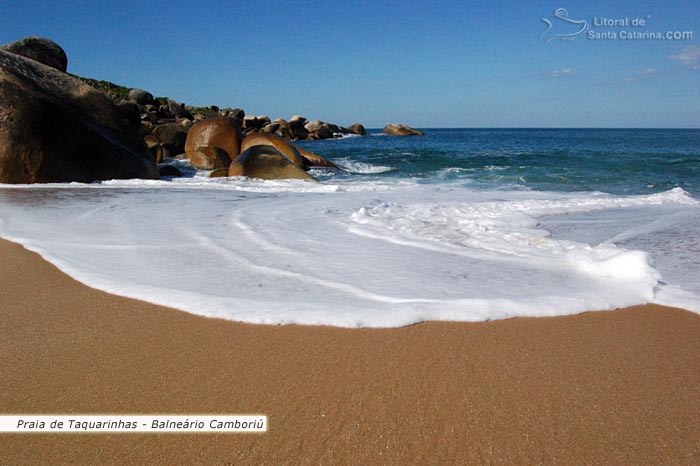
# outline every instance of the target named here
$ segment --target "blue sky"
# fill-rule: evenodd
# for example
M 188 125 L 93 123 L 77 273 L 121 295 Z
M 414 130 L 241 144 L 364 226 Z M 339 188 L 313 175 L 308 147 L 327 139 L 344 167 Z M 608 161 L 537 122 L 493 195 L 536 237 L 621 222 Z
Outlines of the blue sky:
M 159 96 L 166 95 L 189 104 L 241 107 L 248 113 L 287 118 L 296 114 L 346 125 L 359 121 L 369 127 L 380 127 L 389 121 L 427 127 L 700 127 L 700 1 L 599 1 L 383 2 L 335 2 L 133 1 L 23 1 L 0 2 L 0 43 L 7 43 L 32 34 L 52 38 L 67 51 L 70 72 L 147 90 Z M 653 31 L 692 31 L 691 40 L 655 40 L 589 39 L 588 32 Z M 587 21 L 589 30 L 567 41 L 551 37 L 570 33 L 572 25 L 552 16 L 557 8 L 566 8 L 570 20 Z M 647 23 L 641 27 L 592 27 L 593 18 L 642 18 Z M 547 16 L 553 24 L 550 34 L 540 39 L 547 26 L 542 18 Z

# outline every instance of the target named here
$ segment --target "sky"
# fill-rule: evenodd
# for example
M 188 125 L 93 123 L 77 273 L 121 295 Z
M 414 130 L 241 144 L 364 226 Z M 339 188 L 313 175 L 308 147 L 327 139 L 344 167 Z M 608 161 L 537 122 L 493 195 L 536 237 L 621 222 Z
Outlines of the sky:
M 370 128 L 382 127 L 389 121 L 420 127 L 617 127 L 700 128 L 700 2 L 676 0 L 666 2 L 633 0 L 593 1 L 362 1 L 354 2 L 298 1 L 252 2 L 207 0 L 133 1 L 5 1 L 0 1 L 0 43 L 8 43 L 30 35 L 51 38 L 68 53 L 68 72 L 141 89 L 191 105 L 243 108 L 247 114 L 287 118 L 294 114 L 344 125 L 359 122 Z M 678 39 L 620 38 L 631 33 L 692 33 Z M 601 24 L 602 18 L 629 22 L 621 27 Z

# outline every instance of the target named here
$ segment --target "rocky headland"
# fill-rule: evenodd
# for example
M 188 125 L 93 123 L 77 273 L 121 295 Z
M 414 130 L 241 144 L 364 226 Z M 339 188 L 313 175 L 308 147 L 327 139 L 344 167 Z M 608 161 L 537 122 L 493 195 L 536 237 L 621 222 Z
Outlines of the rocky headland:
M 312 166 L 338 168 L 333 162 L 294 146 L 290 142 L 337 138 L 349 135 L 366 136 L 366 130 L 361 123 L 344 126 L 296 115 L 287 119 L 258 115 L 247 115 L 243 109 L 217 106 L 201 107 L 189 106 L 166 97 L 155 97 L 147 90 L 126 88 L 110 82 L 81 77 L 67 73 L 68 59 L 63 49 L 50 39 L 29 37 L 0 47 L 0 183 L 88 182 L 108 179 L 149 178 L 179 175 L 177 168 L 162 163 L 174 158 L 187 158 L 195 168 L 212 170 L 211 176 L 246 176 L 265 179 L 288 178 L 314 179 L 306 172 Z M 384 134 L 399 136 L 424 134 L 404 125 L 387 124 Z

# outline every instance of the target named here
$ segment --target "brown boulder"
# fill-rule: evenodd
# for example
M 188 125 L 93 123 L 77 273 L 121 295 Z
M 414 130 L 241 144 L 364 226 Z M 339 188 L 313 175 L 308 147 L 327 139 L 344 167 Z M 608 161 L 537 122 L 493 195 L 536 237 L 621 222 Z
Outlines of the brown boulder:
M 366 136 L 367 134 L 366 130 L 363 125 L 359 123 L 356 123 L 349 126 L 348 129 L 354 133 L 355 134 L 362 136 Z
M 250 178 L 254 178 L 270 180 L 275 179 L 301 179 L 315 181 L 315 179 L 301 168 L 293 163 L 277 150 L 273 147 L 269 145 L 257 145 L 249 148 L 239 155 L 231 164 L 229 168 L 229 176 L 245 176 Z
M 261 129 L 266 123 L 264 120 L 259 119 L 259 117 L 250 115 L 246 115 L 243 119 L 243 125 L 242 129 L 247 133 L 252 131 Z
M 104 93 L 59 70 L 25 57 L 0 50 L 0 183 L 90 182 L 97 180 L 134 178 L 159 178 L 158 171 L 139 134 L 139 130 Z
M 3 46 L 0 49 L 12 53 L 28 58 L 63 72 L 67 72 L 67 57 L 64 50 L 57 44 L 49 39 L 31 36 Z
M 280 137 L 276 135 L 267 133 L 254 133 L 245 137 L 241 145 L 241 153 L 242 153 L 252 146 L 264 145 L 273 147 L 294 164 L 303 169 L 306 165 L 305 159 L 301 156 L 296 148 Z
M 240 129 L 233 118 L 227 117 L 216 117 L 199 121 L 192 126 L 188 133 L 185 146 L 185 154 L 193 166 L 204 169 L 226 168 L 240 153 L 240 143 L 242 136 Z
M 309 132 L 304 125 L 306 120 L 302 117 L 298 117 L 298 118 L 290 120 L 288 123 L 289 132 L 290 132 L 290 140 L 305 140 L 309 137 Z
M 313 120 L 305 125 L 305 128 L 309 133 L 307 137 L 309 139 L 329 139 L 334 137 L 333 131 L 330 128 L 328 123 L 322 122 L 318 120 Z
M 185 144 L 187 139 L 188 129 L 180 124 L 176 123 L 169 123 L 157 126 L 153 130 L 153 136 L 158 140 L 160 144 L 167 148 L 170 153 L 175 154 L 181 153 L 185 151 Z
M 169 151 L 162 146 L 156 137 L 152 135 L 149 135 L 144 138 L 144 141 L 152 158 L 156 164 L 162 163 L 165 158 L 171 155 Z
M 419 130 L 415 129 L 403 124 L 394 124 L 388 123 L 385 127 L 383 131 L 385 135 L 400 136 L 405 136 L 424 135 L 425 133 Z

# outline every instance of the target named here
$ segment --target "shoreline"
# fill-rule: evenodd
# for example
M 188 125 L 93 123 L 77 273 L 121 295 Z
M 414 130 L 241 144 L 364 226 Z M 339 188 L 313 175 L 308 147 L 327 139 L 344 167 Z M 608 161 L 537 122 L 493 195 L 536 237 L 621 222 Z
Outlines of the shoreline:
M 389 329 L 254 325 L 208 318 L 108 294 L 82 285 L 22 246 L 0 238 L 0 285 L 3 328 L 0 338 L 0 409 L 3 414 L 205 414 L 243 414 L 255 412 L 268 415 L 269 429 L 266 434 L 0 434 L 0 464 L 95 464 L 172 463 L 237 464 L 399 463 L 688 464 L 700 461 L 700 315 L 687 311 L 652 305 L 558 317 L 524 318 L 475 323 L 429 322 Z

